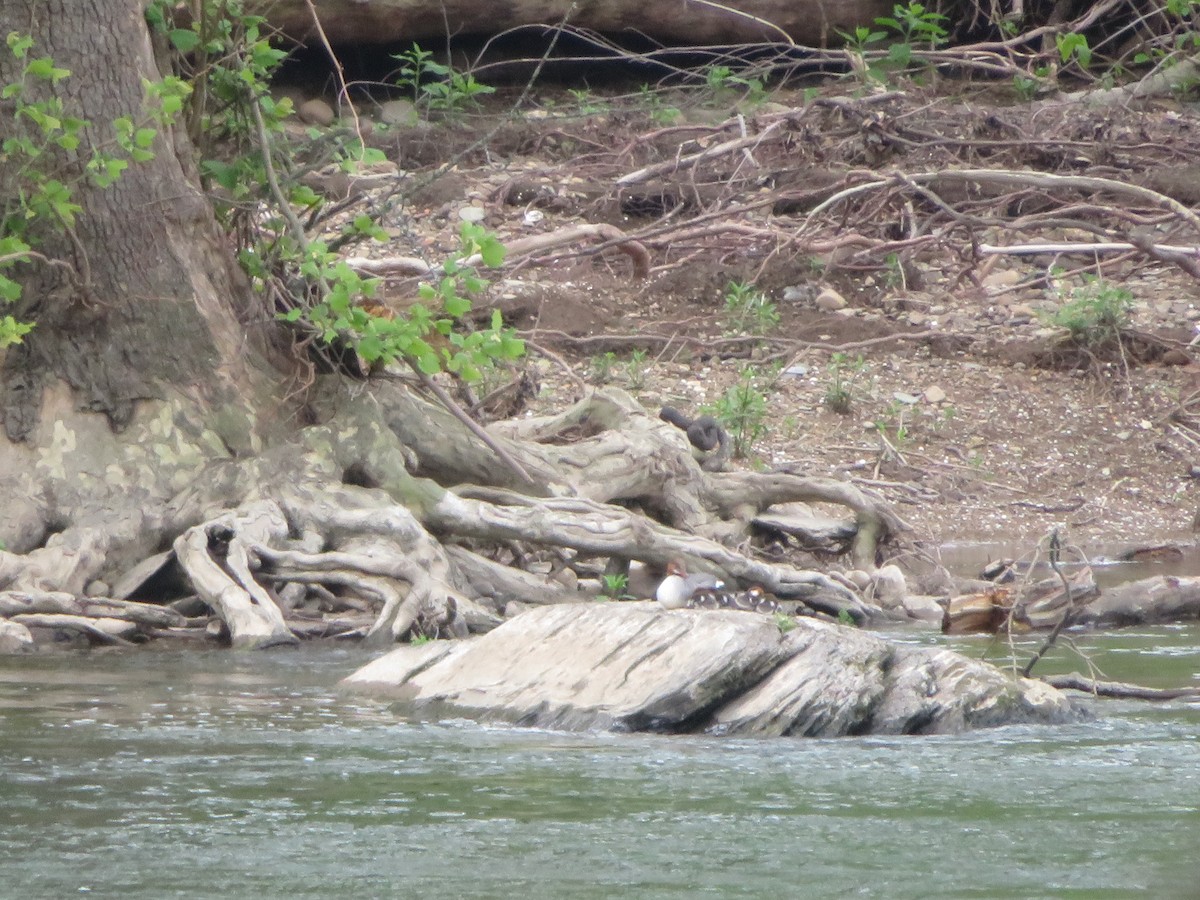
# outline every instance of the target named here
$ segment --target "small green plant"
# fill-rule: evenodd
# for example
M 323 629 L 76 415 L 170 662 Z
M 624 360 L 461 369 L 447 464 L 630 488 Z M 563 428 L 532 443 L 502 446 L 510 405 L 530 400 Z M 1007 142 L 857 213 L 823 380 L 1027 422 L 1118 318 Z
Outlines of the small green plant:
M 885 437 L 889 437 L 890 431 L 890 439 L 897 447 L 902 446 L 908 442 L 910 435 L 907 419 L 911 408 L 906 404 L 899 401 L 893 401 L 888 406 L 881 417 L 875 420 L 873 424 L 876 430 Z
M 640 391 L 645 385 L 647 352 L 642 349 L 632 351 L 629 359 L 626 363 L 626 380 L 630 389 L 635 392 Z
M 627 592 L 628 582 L 627 575 L 620 573 L 609 573 L 602 576 L 602 592 L 597 599 L 602 601 L 628 599 L 633 599 Z
M 1041 86 L 1041 82 L 1034 78 L 1019 74 L 1014 76 L 1013 83 L 1014 90 L 1019 99 L 1028 102 L 1035 99 Z
M 1052 317 L 1053 324 L 1066 329 L 1072 342 L 1090 349 L 1099 349 L 1119 342 L 1121 332 L 1129 326 L 1133 297 L 1127 289 L 1093 278 L 1080 289 L 1073 292 L 1071 298 Z
M 824 395 L 823 403 L 829 410 L 840 415 L 846 415 L 851 412 L 853 404 L 853 381 L 866 369 L 864 358 L 860 355 L 851 363 L 845 353 L 835 353 L 831 357 L 828 367 L 831 378 Z
M 418 635 L 412 637 L 409 643 L 413 646 L 421 646 L 430 643 L 433 639 L 427 635 Z
M 845 609 L 840 609 L 837 618 L 839 624 L 851 627 L 857 627 L 857 623 L 849 611 Z
M 774 621 L 781 634 L 785 634 L 795 629 L 797 624 L 794 617 L 782 612 L 776 612 L 774 615 Z
M 648 112 L 652 121 L 660 125 L 669 126 L 676 124 L 682 119 L 682 112 L 676 107 L 668 103 L 660 92 L 654 90 L 647 84 L 643 84 L 639 89 L 639 99 L 644 107 Z
M 715 65 L 708 68 L 705 73 L 706 85 L 716 101 L 725 103 L 732 95 L 737 95 L 751 108 L 760 106 L 767 100 L 765 85 L 761 78 L 736 73 L 731 67 L 724 65 Z
M 459 71 L 450 66 L 434 61 L 432 52 L 424 50 L 414 42 L 410 49 L 392 57 L 402 64 L 395 78 L 396 86 L 411 92 L 415 103 L 427 109 L 449 113 L 458 112 L 470 106 L 478 106 L 478 96 L 494 93 L 494 88 L 476 81 L 472 73 Z
M 721 398 L 705 410 L 716 417 L 726 428 L 732 441 L 734 455 L 745 459 L 753 446 L 767 431 L 767 398 L 757 385 L 754 373 L 750 365 L 741 369 L 737 383 L 728 388 Z
M 1056 35 L 1055 41 L 1062 63 L 1066 64 L 1074 60 L 1082 70 L 1088 69 L 1092 56 L 1092 51 L 1085 35 L 1075 32 Z
M 861 57 L 872 45 L 887 39 L 887 33 L 883 31 L 876 31 L 867 26 L 860 25 L 856 27 L 853 33 L 838 30 L 837 33 L 845 42 L 847 49 Z
M 876 17 L 874 24 L 886 30 L 880 31 L 864 26 L 857 26 L 853 33 L 838 31 L 851 54 L 855 72 L 865 81 L 882 82 L 884 72 L 909 69 L 915 51 L 935 49 L 948 41 L 949 34 L 944 24 L 948 17 L 916 2 L 894 5 L 892 17 Z M 869 65 L 866 58 L 871 46 L 887 40 L 891 36 L 896 39 L 888 45 L 885 59 L 875 65 Z
M 611 381 L 613 368 L 617 360 L 616 354 L 612 351 L 607 351 L 591 358 L 589 366 L 589 379 L 598 384 L 604 384 Z
M 578 113 L 585 116 L 601 114 L 608 111 L 607 104 L 594 96 L 588 88 L 569 88 L 568 93 L 572 98 L 577 107 Z
M 888 62 L 900 69 L 909 67 L 914 49 L 935 49 L 947 42 L 949 35 L 943 24 L 947 17 L 916 2 L 911 2 L 906 5 L 896 4 L 893 8 L 893 16 L 875 18 L 875 24 L 890 29 L 900 40 L 890 46 L 888 52 Z
M 377 282 L 363 277 L 337 258 L 323 242 L 313 241 L 301 251 L 300 274 L 322 286 L 322 297 L 312 305 L 295 307 L 281 317 L 290 322 L 304 321 L 328 343 L 340 338 L 349 341 L 368 365 L 402 360 L 426 375 L 447 371 L 470 383 L 480 381 L 483 370 L 498 361 L 521 358 L 525 344 L 504 326 L 499 310 L 494 310 L 490 328 L 461 333 L 454 326 L 471 310 L 473 300 L 489 283 L 477 274 L 474 259 L 491 268 L 501 265 L 505 255 L 505 247 L 479 224 L 462 223 L 460 250 L 443 263 L 440 281 L 420 284 L 418 292 L 421 301 L 412 305 L 405 316 L 393 317 L 372 313 L 357 301 L 372 296 Z
M 768 334 L 780 325 L 780 316 L 777 306 L 762 292 L 745 282 L 730 282 L 725 291 L 725 306 L 726 332 L 730 334 Z

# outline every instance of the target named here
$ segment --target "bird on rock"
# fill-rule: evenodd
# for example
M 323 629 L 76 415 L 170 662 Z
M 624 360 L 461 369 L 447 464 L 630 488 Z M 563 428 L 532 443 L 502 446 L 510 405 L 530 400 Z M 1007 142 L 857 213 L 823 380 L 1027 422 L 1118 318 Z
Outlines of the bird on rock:
M 666 576 L 658 586 L 655 596 L 657 600 L 664 608 L 671 609 L 685 608 L 696 591 L 708 591 L 719 590 L 724 587 L 723 582 L 709 573 L 688 574 L 681 562 L 671 560 L 666 567 Z
M 687 603 L 687 607 L 695 609 L 723 609 L 772 614 L 781 612 L 781 606 L 773 599 L 768 597 L 761 586 L 755 585 L 744 591 L 732 591 L 719 589 L 695 591 Z

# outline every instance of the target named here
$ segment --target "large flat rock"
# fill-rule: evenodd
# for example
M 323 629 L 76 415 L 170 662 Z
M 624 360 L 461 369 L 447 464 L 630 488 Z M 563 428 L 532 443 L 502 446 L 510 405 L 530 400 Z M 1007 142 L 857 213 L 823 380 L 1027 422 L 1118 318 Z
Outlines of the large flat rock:
M 995 667 L 944 649 L 903 645 L 851 628 L 806 620 L 784 635 L 771 617 L 732 611 L 664 610 L 652 604 L 575 604 L 531 609 L 477 639 L 398 648 L 344 679 L 347 686 L 388 690 L 425 715 L 458 715 L 546 728 L 816 736 L 955 732 L 968 728 L 1019 723 L 1059 723 L 1079 718 L 1082 712 L 1057 690 L 1035 680 L 1015 678 Z

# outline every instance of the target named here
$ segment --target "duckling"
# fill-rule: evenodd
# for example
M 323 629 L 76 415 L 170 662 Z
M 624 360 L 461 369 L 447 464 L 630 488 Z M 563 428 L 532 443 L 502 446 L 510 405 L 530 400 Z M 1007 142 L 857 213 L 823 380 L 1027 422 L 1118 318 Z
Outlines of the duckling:
M 741 592 L 721 590 L 704 590 L 694 593 L 687 603 L 688 608 L 699 609 L 724 609 L 771 614 L 781 611 L 779 604 L 773 599 L 767 596 L 764 589 L 758 584 Z
M 681 562 L 672 561 L 667 564 L 666 576 L 657 588 L 655 596 L 657 600 L 664 608 L 671 609 L 684 608 L 696 592 L 718 590 L 724 587 L 724 583 L 711 574 L 703 573 L 688 575 Z

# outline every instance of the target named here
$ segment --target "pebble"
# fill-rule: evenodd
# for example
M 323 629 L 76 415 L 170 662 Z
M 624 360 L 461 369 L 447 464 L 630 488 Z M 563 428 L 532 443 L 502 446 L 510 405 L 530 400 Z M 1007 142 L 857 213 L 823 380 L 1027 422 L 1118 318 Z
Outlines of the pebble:
M 300 120 L 306 123 L 326 127 L 332 125 L 336 117 L 333 109 L 328 103 L 319 98 L 312 98 L 301 104 L 297 109 L 297 115 Z
M 832 288 L 825 288 L 818 295 L 815 301 L 817 308 L 826 312 L 834 312 L 846 308 L 848 303 L 842 295 Z

